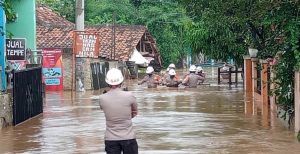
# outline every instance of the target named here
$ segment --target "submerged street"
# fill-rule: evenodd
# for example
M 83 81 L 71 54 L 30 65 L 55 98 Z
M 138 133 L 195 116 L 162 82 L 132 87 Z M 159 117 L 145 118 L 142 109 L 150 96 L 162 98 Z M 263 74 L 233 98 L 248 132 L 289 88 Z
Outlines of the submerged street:
M 300 150 L 299 144 L 296 140 L 294 132 L 283 125 L 283 123 L 273 114 L 270 119 L 262 117 L 260 109 L 254 104 L 244 98 L 243 87 L 237 87 L 230 88 L 226 85 L 219 86 L 215 85 L 204 85 L 200 86 L 196 89 L 169 89 L 164 87 L 160 87 L 156 89 L 148 89 L 144 86 L 140 86 L 136 85 L 136 81 L 133 80 L 128 82 L 129 88 L 138 99 L 139 114 L 133 121 L 141 154 L 175 154 L 224 153 L 245 154 L 270 153 L 279 154 L 287 152 L 290 154 L 298 154 Z M 0 130 L 0 153 L 104 153 L 104 142 L 105 120 L 103 112 L 99 108 L 97 96 L 101 91 L 89 91 L 84 93 L 76 93 L 72 102 L 71 92 L 53 93 L 47 93 L 43 114 L 37 117 L 15 127 L 10 127 Z

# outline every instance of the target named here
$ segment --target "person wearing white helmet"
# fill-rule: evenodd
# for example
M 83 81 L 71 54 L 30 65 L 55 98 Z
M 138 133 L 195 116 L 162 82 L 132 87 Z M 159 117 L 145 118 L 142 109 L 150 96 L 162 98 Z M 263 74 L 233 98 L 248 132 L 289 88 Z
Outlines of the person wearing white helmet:
M 200 76 L 201 77 L 203 77 L 203 80 L 199 80 L 201 81 L 197 83 L 200 84 L 204 82 L 205 78 L 205 73 L 203 72 L 203 68 L 200 66 L 199 65 L 196 69 L 196 74 Z
M 123 75 L 119 69 L 113 68 L 108 71 L 105 79 L 106 83 L 110 86 L 110 89 L 107 93 L 100 95 L 99 99 L 100 107 L 104 112 L 106 120 L 105 145 L 105 149 L 106 153 L 119 153 L 123 152 L 123 154 L 138 154 L 138 145 L 136 139 L 135 133 L 133 130 L 132 118 L 136 116 L 138 112 L 136 99 L 131 92 L 124 91 L 121 89 L 121 85 L 124 79 Z
M 175 64 L 171 63 L 170 65 L 169 63 L 168 69 L 167 67 L 166 72 L 161 79 L 160 84 L 161 82 L 164 86 L 164 83 L 166 83 L 166 79 L 169 78 L 169 72 L 172 68 L 174 71 L 176 67 Z
M 140 85 L 144 83 L 147 83 L 148 88 L 156 88 L 157 86 L 160 82 L 160 80 L 161 80 L 159 75 L 154 74 L 154 70 L 152 66 L 148 66 L 146 70 L 146 74 L 148 74 L 137 84 Z
M 177 76 L 176 78 L 176 71 L 174 69 L 170 69 L 168 73 L 169 75 L 167 79 L 165 81 L 164 85 L 166 85 L 168 87 L 178 87 L 178 86 L 181 82 L 178 78 Z
M 184 79 L 182 83 L 184 83 L 182 84 L 191 88 L 196 88 L 198 84 L 199 81 L 204 79 L 204 78 L 196 74 L 196 72 L 197 70 L 195 65 L 191 65 L 189 69 L 189 73 L 190 72 Z
M 170 69 L 174 69 L 174 71 L 176 67 L 175 64 L 171 63 L 168 67 Z

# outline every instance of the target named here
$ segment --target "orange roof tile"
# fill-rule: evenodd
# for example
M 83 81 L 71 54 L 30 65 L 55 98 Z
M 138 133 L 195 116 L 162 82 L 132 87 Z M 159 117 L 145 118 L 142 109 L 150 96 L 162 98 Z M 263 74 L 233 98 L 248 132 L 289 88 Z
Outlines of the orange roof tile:
M 149 37 L 149 33 L 147 29 L 143 26 L 133 25 L 115 25 L 115 34 L 113 33 L 113 29 L 112 25 L 102 25 L 98 26 L 86 26 L 85 31 L 95 31 L 99 33 L 100 37 L 100 51 L 99 55 L 103 58 L 115 60 L 122 60 L 127 61 L 131 55 L 133 51 L 137 46 L 142 39 L 142 37 L 146 35 Z M 38 6 L 36 10 L 37 22 L 37 44 L 38 48 L 72 48 L 73 40 L 72 36 L 72 32 L 75 28 L 74 24 L 68 21 L 61 17 L 50 9 L 44 6 Z M 155 47 L 155 53 L 158 53 L 154 39 L 151 37 L 150 39 Z M 114 51 L 113 40 L 113 36 L 115 36 L 115 53 Z

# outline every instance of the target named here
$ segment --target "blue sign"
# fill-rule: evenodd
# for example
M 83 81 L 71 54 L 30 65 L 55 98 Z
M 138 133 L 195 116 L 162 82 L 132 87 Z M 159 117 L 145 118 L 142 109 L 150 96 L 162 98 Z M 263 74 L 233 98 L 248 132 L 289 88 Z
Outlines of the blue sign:
M 44 78 L 54 78 L 61 77 L 62 75 L 62 69 L 60 68 L 43 68 L 42 71 Z
M 45 79 L 45 84 L 48 85 L 60 85 L 60 79 L 59 78 L 55 78 L 53 79 Z

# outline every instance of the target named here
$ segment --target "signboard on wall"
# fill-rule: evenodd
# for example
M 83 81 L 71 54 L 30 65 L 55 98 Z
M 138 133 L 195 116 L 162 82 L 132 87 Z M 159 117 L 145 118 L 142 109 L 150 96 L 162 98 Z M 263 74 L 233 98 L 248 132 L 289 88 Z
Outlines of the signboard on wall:
M 81 31 L 83 32 L 74 32 L 74 50 L 76 57 L 85 57 L 98 58 L 99 54 L 99 49 L 100 45 L 99 44 L 99 37 L 98 33 L 92 32 L 87 32 Z
M 24 38 L 14 38 L 10 39 L 6 39 L 6 52 L 7 60 L 25 60 L 26 56 L 26 39 Z
M 63 79 L 62 60 L 62 50 L 60 49 L 43 49 L 42 53 L 43 55 L 43 65 L 42 69 L 43 77 L 43 82 L 44 82 L 46 86 L 46 90 L 51 91 L 58 91 L 63 90 Z
M 13 60 L 9 60 L 8 62 L 11 66 L 13 69 L 17 71 L 22 70 L 26 68 L 26 61 L 22 60 L 15 60 L 17 61 Z

